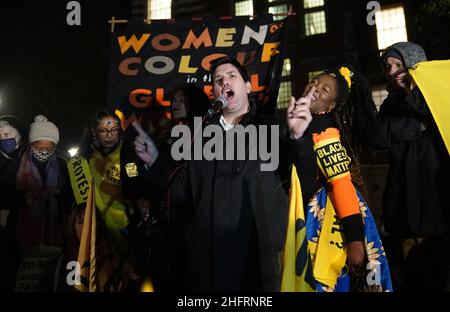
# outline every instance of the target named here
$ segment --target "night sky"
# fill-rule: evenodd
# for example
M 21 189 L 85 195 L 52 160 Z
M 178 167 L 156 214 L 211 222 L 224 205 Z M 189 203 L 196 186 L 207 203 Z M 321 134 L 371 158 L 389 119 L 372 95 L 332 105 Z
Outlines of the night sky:
M 61 139 L 60 147 L 64 152 L 67 146 L 77 144 L 87 120 L 94 110 L 106 106 L 108 73 L 110 27 L 107 20 L 113 15 L 117 18 L 129 18 L 131 10 L 128 1 L 92 0 L 78 1 L 81 5 L 81 26 L 69 26 L 65 20 L 69 11 L 65 8 L 69 1 L 61 0 L 17 0 L 15 1 L 2 1 L 0 5 L 0 48 L 0 114 L 12 114 L 18 116 L 28 125 L 36 114 L 42 113 L 59 127 Z

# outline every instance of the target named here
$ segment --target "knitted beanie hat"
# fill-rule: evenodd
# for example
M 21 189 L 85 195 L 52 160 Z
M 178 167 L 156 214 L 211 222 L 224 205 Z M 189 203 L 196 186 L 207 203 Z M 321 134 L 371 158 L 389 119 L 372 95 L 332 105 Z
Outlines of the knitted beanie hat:
M 403 64 L 407 69 L 411 68 L 420 62 L 427 61 L 427 58 L 425 52 L 421 46 L 417 44 L 410 42 L 399 42 L 390 46 L 383 51 L 381 57 L 383 68 L 385 64 L 388 54 L 391 50 L 395 50 L 402 58 Z
M 31 144 L 32 143 L 39 140 L 46 140 L 54 142 L 57 145 L 59 141 L 59 131 L 55 124 L 47 120 L 46 116 L 40 115 L 36 115 L 34 121 L 30 126 L 29 140 Z

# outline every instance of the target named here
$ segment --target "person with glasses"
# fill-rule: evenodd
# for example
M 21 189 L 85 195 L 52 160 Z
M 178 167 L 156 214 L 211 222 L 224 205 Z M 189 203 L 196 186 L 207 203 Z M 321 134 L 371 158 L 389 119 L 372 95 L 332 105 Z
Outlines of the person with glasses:
M 120 265 L 145 258 L 137 250 L 137 233 L 142 232 L 143 224 L 151 221 L 150 213 L 151 209 L 150 204 L 142 190 L 141 174 L 145 171 L 144 162 L 139 159 L 134 150 L 134 146 L 128 137 L 133 138 L 133 131 L 132 127 L 125 132 L 122 126 L 120 117 L 115 111 L 103 109 L 96 112 L 88 122 L 88 136 L 81 140 L 85 142 L 81 147 L 80 153 L 73 158 L 68 165 L 71 176 L 74 195 L 77 199 L 77 194 L 86 193 L 84 183 L 89 185 L 92 178 L 95 188 L 95 204 L 104 224 L 112 239 L 113 247 L 117 255 L 121 255 L 118 261 Z M 86 197 L 77 201 L 78 206 L 86 205 Z M 76 179 L 82 176 L 87 177 L 85 182 L 81 183 Z M 83 189 L 76 189 L 80 185 Z
M 121 121 L 114 111 L 99 110 L 89 122 L 89 129 L 91 136 L 90 142 L 83 147 L 80 153 L 82 157 L 88 164 L 89 172 L 87 176 L 91 176 L 94 182 L 97 194 L 96 199 L 96 206 L 100 211 L 106 226 L 116 239 L 121 247 L 126 248 L 130 232 L 140 220 L 133 221 L 135 208 L 138 203 L 145 202 L 141 197 L 139 182 L 140 174 L 143 170 L 143 163 L 135 155 L 134 148 L 128 148 L 128 144 L 121 127 Z M 138 211 L 146 209 L 135 209 Z

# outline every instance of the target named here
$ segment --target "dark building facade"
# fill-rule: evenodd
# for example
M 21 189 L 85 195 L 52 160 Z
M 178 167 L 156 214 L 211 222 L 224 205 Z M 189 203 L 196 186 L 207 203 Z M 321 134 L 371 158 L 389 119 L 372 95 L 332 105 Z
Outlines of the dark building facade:
M 286 83 L 280 90 L 282 93 L 298 95 L 314 73 L 336 64 L 350 63 L 357 67 L 367 77 L 374 88 L 377 104 L 381 103 L 384 80 L 379 61 L 380 48 L 378 42 L 380 36 L 382 41 L 400 39 L 420 43 L 429 54 L 430 59 L 442 59 L 450 57 L 448 28 L 450 19 L 447 0 L 386 0 L 374 1 L 352 0 L 226 0 L 172 0 L 171 5 L 171 18 L 180 19 L 211 16 L 224 16 L 272 13 L 285 13 L 292 12 L 296 14 L 288 18 L 289 27 L 286 68 L 284 81 L 292 83 L 287 87 Z M 369 23 L 368 19 L 375 21 L 374 3 L 378 3 L 382 13 L 379 21 L 381 28 L 374 23 Z M 150 5 L 153 0 L 134 0 L 135 3 Z M 285 97 L 281 94 L 282 100 L 280 104 L 281 111 L 286 105 Z M 399 36 L 400 27 L 404 27 L 405 36 Z M 277 16 L 278 20 L 285 17 Z

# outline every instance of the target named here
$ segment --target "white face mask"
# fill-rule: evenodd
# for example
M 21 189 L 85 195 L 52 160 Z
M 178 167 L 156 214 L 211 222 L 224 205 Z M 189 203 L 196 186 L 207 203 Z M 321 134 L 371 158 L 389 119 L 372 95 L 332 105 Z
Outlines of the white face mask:
M 54 152 L 50 152 L 45 150 L 41 151 L 31 146 L 30 150 L 34 158 L 40 162 L 46 162 L 50 157 L 54 155 Z

